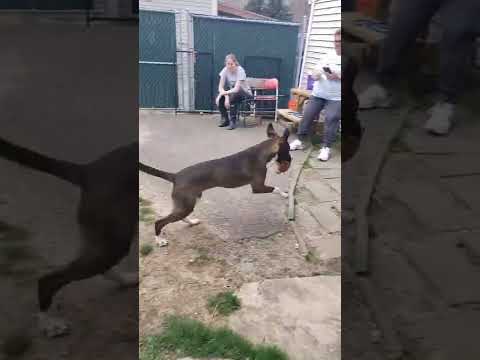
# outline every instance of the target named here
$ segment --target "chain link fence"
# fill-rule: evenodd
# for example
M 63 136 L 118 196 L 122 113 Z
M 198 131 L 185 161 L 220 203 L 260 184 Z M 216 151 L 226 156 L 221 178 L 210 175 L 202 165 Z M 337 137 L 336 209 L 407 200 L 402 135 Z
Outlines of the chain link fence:
M 287 95 L 281 98 L 280 106 L 286 108 L 290 89 L 295 86 L 295 74 L 297 62 L 298 37 L 300 29 L 300 24 L 275 22 L 197 15 L 147 11 L 140 10 L 140 107 L 178 108 L 182 110 L 215 111 L 214 101 L 219 79 L 218 74 L 224 66 L 225 56 L 229 53 L 235 53 L 241 65 L 245 68 L 248 77 L 278 78 L 280 86 L 280 94 Z M 190 51 L 191 56 L 183 56 Z M 181 100 L 179 108 L 179 96 Z

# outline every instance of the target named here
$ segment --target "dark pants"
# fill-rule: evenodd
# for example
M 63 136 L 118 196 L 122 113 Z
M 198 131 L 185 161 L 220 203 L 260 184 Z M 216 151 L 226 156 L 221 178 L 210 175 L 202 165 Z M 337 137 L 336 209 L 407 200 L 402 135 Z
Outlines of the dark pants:
M 323 137 L 323 146 L 331 147 L 335 141 L 339 127 L 339 124 L 341 116 L 341 101 L 333 101 L 311 96 L 308 103 L 305 106 L 303 113 L 303 118 L 299 125 L 297 134 L 299 139 L 303 141 L 307 140 L 310 134 L 314 119 L 318 117 L 320 113 L 324 108 L 325 112 L 325 119 Z
M 440 68 L 439 91 L 444 101 L 455 102 L 464 82 L 468 65 L 468 59 L 471 52 L 475 34 L 479 34 L 480 1 L 476 0 L 404 0 L 398 2 L 398 6 L 392 20 L 390 32 L 381 50 L 378 71 L 379 82 L 385 87 L 390 88 L 397 75 L 399 60 L 404 57 L 404 52 L 414 44 L 416 38 L 421 31 L 427 29 L 430 21 L 438 10 L 442 22 L 444 33 L 440 46 Z
M 235 124 L 237 120 L 238 108 L 242 101 L 247 98 L 249 94 L 241 89 L 240 88 L 239 92 L 228 95 L 230 102 L 230 107 L 228 110 L 225 106 L 225 96 L 222 96 L 219 100 L 219 110 L 221 114 L 222 119 L 224 119 Z

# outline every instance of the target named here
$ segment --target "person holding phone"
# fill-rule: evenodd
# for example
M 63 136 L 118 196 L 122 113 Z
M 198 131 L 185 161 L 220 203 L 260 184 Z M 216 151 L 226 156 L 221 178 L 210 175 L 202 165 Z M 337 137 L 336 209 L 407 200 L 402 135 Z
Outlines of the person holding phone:
M 443 32 L 439 45 L 439 71 L 436 98 L 424 125 L 424 130 L 433 135 L 448 135 L 454 125 L 455 113 L 459 99 L 465 88 L 466 77 L 469 66 L 469 61 L 475 38 L 480 34 L 480 0 L 430 0 L 426 1 L 410 0 L 403 0 L 393 2 L 390 30 L 380 50 L 379 61 L 377 69 L 375 82 L 359 94 L 359 110 L 366 110 L 376 108 L 388 108 L 400 105 L 396 88 L 401 72 L 400 62 L 406 57 L 406 51 L 411 49 L 419 33 L 428 26 L 434 16 L 438 16 Z
M 290 145 L 290 150 L 295 150 L 304 149 L 308 141 L 314 119 L 318 117 L 321 111 L 325 110 L 325 119 L 323 135 L 323 144 L 317 159 L 323 161 L 327 161 L 331 155 L 331 147 L 336 139 L 340 121 L 341 113 L 341 31 L 339 28 L 334 35 L 334 39 L 335 51 L 326 54 L 322 60 L 313 70 L 311 76 L 315 79 L 311 97 L 305 106 L 302 119 L 297 132 L 298 139 L 294 140 Z

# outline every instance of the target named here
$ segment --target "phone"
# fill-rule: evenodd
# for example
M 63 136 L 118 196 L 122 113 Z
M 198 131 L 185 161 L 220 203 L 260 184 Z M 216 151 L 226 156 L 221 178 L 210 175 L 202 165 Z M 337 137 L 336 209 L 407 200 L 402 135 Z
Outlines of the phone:
M 332 72 L 329 67 L 323 67 L 323 69 L 326 73 L 331 74 L 332 74 Z

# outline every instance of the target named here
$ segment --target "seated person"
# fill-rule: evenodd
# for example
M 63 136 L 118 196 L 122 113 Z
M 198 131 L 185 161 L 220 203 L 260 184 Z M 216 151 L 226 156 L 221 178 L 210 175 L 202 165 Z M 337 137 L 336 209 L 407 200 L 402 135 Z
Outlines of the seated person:
M 325 109 L 325 120 L 323 136 L 323 145 L 318 156 L 319 161 L 327 161 L 330 157 L 331 147 L 335 141 L 339 127 L 341 115 L 341 32 L 339 28 L 335 33 L 334 37 L 335 45 L 335 53 L 327 54 L 323 60 L 314 69 L 312 75 L 315 80 L 312 95 L 309 100 L 304 109 L 303 118 L 299 126 L 297 133 L 298 139 L 293 141 L 290 145 L 291 150 L 303 149 L 309 137 L 314 119 L 318 117 L 321 111 Z
M 251 90 L 246 80 L 246 72 L 239 64 L 234 54 L 228 54 L 225 59 L 225 66 L 219 74 L 220 78 L 218 88 L 219 94 L 216 99 L 216 104 L 220 111 L 221 115 L 221 121 L 218 127 L 227 127 L 228 130 L 236 129 L 238 106 L 246 97 L 252 96 Z M 226 86 L 229 90 L 224 90 Z

